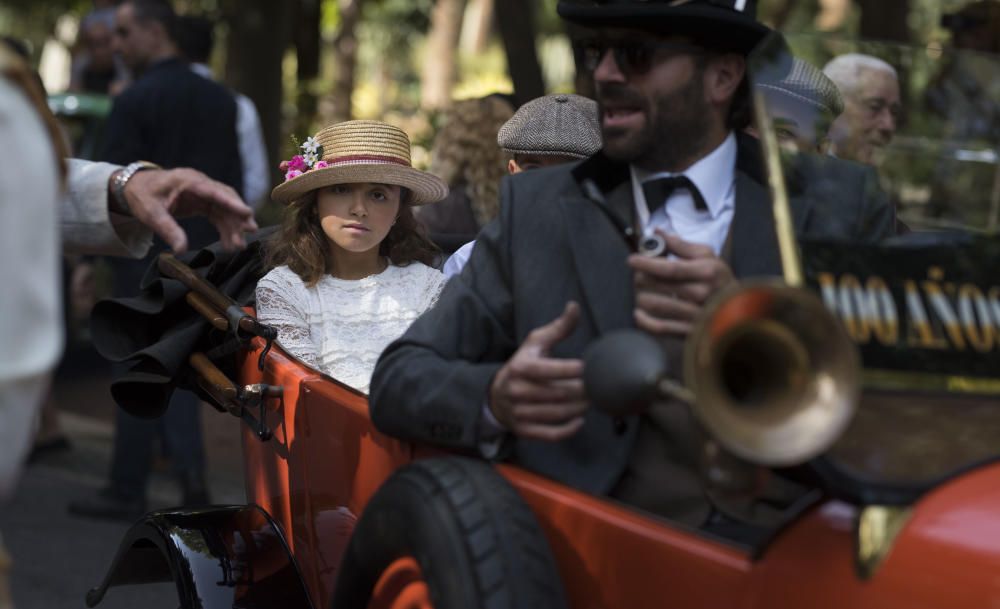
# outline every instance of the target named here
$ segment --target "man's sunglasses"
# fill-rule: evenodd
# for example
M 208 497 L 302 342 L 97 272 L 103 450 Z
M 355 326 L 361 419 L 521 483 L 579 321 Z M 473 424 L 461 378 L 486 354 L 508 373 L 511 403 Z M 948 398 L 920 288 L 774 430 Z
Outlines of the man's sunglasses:
M 645 73 L 651 69 L 659 51 L 665 51 L 671 54 L 699 54 L 704 53 L 704 49 L 694 44 L 672 41 L 617 41 L 587 40 L 580 44 L 585 69 L 592 72 L 598 67 L 606 53 L 610 50 L 619 69 L 627 75 L 637 75 Z

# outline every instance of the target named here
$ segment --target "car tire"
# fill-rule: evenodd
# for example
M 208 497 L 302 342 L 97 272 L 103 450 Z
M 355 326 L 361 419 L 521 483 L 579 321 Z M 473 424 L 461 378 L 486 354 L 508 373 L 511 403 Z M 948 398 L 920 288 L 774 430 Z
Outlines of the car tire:
M 367 505 L 343 557 L 332 604 L 333 609 L 368 607 L 433 607 L 437 609 L 563 609 L 567 606 L 556 565 L 537 520 L 512 486 L 487 463 L 466 458 L 448 457 L 420 460 L 396 472 L 380 488 Z

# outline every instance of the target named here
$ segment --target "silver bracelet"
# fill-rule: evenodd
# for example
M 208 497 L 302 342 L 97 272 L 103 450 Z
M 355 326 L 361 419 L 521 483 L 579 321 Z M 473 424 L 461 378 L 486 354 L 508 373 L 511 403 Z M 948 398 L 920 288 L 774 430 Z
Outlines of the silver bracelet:
M 112 178 L 111 191 L 112 198 L 109 202 L 109 210 L 122 215 L 132 215 L 127 201 L 125 195 L 125 188 L 129 180 L 139 171 L 150 169 L 161 169 L 160 165 L 147 161 L 140 160 L 130 163 L 123 169 L 115 173 Z

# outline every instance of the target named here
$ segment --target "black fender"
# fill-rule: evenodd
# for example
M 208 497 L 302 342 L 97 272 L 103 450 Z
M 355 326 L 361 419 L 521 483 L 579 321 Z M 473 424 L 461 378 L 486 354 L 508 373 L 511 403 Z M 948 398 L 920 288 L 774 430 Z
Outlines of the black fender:
M 233 506 L 151 512 L 127 530 L 103 583 L 87 592 L 86 605 L 92 608 L 101 602 L 110 587 L 175 581 L 180 607 L 186 609 L 217 609 L 279 607 L 290 609 L 313 609 L 307 590 L 281 530 L 264 510 L 254 505 Z

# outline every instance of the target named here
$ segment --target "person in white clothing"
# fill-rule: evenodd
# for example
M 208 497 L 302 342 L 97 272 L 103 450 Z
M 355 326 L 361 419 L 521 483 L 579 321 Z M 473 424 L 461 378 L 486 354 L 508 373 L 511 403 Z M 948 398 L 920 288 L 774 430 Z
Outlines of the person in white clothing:
M 191 169 L 158 170 L 147 165 L 125 167 L 65 158 L 67 151 L 34 74 L 22 59 L 0 44 L 0 142 L 0 236 L 0 312 L 0 341 L 6 347 L 0 355 L 0 504 L 12 495 L 32 438 L 31 429 L 63 344 L 59 252 L 141 257 L 149 249 L 154 231 L 177 253 L 187 249 L 187 237 L 174 218 L 189 215 L 205 215 L 213 222 L 227 247 L 243 247 L 243 233 L 256 230 L 251 211 L 231 188 Z M 0 541 L 0 606 L 10 607 L 7 580 L 10 559 Z
M 0 483 L 0 501 L 11 494 L 30 442 L 30 431 L 51 372 L 63 348 L 59 252 L 140 257 L 149 249 L 154 231 L 179 253 L 187 248 L 187 237 L 173 217 L 204 214 L 214 223 L 227 248 L 243 247 L 243 232 L 256 230 L 251 211 L 232 189 L 192 169 L 158 170 L 148 163 L 124 168 L 116 165 L 68 159 L 54 119 L 32 73 L 23 60 L 0 45 L 0 142 L 0 226 L 0 286 L 0 339 L 7 348 L 0 355 Z
M 349 121 L 326 127 L 302 144 L 302 153 L 281 164 L 287 179 L 271 193 L 276 202 L 288 204 L 282 229 L 267 246 L 267 264 L 273 269 L 259 282 L 256 291 L 258 319 L 277 328 L 279 344 L 292 356 L 366 394 L 375 364 L 384 347 L 401 335 L 417 317 L 434 306 L 446 280 L 433 266 L 439 251 L 423 233 L 412 214 L 412 207 L 442 200 L 449 191 L 442 179 L 411 167 L 409 138 L 404 131 L 380 121 Z

